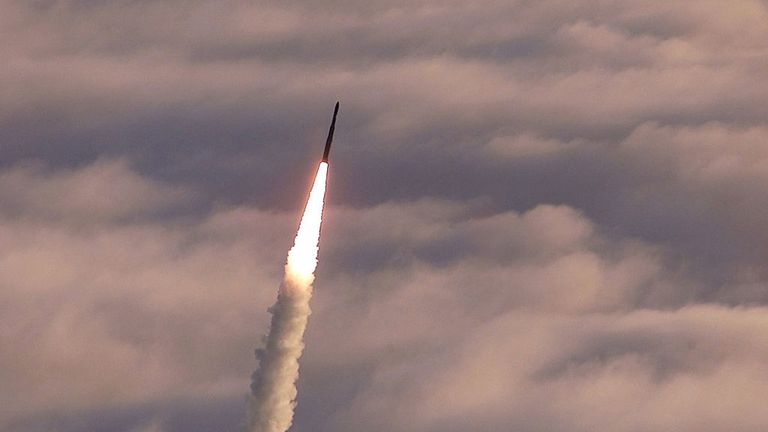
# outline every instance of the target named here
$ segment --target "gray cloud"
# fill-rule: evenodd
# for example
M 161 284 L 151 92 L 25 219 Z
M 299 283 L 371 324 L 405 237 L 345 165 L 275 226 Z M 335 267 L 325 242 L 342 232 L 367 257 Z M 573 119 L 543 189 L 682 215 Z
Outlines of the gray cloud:
M 763 310 L 732 310 L 715 307 L 699 307 L 669 312 L 638 311 L 627 315 L 563 317 L 514 314 L 486 324 L 429 363 L 421 361 L 403 361 L 380 369 L 374 378 L 371 390 L 360 395 L 338 424 L 375 424 L 382 430 L 408 430 L 414 426 L 426 430 L 462 430 L 480 425 L 491 429 L 554 430 L 604 430 L 609 422 L 611 430 L 667 429 L 716 431 L 732 427 L 739 430 L 756 430 L 765 420 L 759 404 L 744 398 L 744 393 L 758 391 L 764 342 L 756 329 L 761 325 Z M 739 406 L 739 416 L 727 407 Z M 713 336 L 720 341 L 729 339 L 732 343 L 713 342 Z M 702 397 L 714 393 L 721 398 Z
M 236 430 L 242 422 L 254 345 L 264 330 L 283 264 L 335 99 L 342 102 L 329 189 L 330 201 L 302 375 L 296 429 L 399 431 L 517 430 L 521 431 L 760 430 L 767 421 L 759 404 L 765 379 L 766 227 L 766 98 L 767 9 L 765 1 L 580 1 L 372 2 L 120 1 L 72 0 L 26 2 L 3 0 L 1 16 L 0 123 L 0 346 L 0 417 L 0 429 L 27 431 Z
M 82 224 L 91 224 L 107 221 L 117 221 L 150 215 L 157 212 L 180 206 L 192 198 L 191 194 L 183 190 L 150 180 L 137 175 L 129 169 L 124 161 L 108 161 L 100 160 L 80 170 L 46 173 L 43 167 L 32 165 L 14 167 L 0 174 L 0 199 L 5 204 L 3 210 L 13 213 L 18 212 L 20 217 L 42 217 Z

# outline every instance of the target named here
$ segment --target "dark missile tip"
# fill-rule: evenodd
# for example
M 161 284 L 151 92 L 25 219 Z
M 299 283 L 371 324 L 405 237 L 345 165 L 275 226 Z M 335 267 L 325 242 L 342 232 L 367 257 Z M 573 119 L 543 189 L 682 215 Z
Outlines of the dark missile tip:
M 339 108 L 339 101 L 335 105 L 333 116 L 329 130 L 328 136 L 326 142 L 326 143 L 321 161 L 324 162 L 328 162 L 328 160 L 330 149 L 332 143 L 335 126 L 336 119 Z

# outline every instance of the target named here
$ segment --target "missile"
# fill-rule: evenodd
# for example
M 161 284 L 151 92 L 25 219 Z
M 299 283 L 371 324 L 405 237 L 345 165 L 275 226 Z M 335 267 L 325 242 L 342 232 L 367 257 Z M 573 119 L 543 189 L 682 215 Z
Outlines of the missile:
M 333 116 L 324 150 L 323 156 L 321 162 L 325 162 L 328 163 L 330 149 L 332 142 L 335 129 L 336 118 L 338 113 L 339 107 L 339 101 L 335 105 Z

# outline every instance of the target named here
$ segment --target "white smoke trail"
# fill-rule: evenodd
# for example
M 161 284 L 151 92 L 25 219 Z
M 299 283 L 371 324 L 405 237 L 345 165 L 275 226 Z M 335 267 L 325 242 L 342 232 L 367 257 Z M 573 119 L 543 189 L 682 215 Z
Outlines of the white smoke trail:
M 273 315 L 269 333 L 265 339 L 265 346 L 256 351 L 260 366 L 252 376 L 251 393 L 249 404 L 248 427 L 250 432 L 286 432 L 291 425 L 296 402 L 297 390 L 295 385 L 299 372 L 299 359 L 304 348 L 303 337 L 310 311 L 309 303 L 317 260 L 328 164 L 321 161 L 293 246 L 288 255 L 283 282 L 280 287 L 277 302 L 269 309 Z

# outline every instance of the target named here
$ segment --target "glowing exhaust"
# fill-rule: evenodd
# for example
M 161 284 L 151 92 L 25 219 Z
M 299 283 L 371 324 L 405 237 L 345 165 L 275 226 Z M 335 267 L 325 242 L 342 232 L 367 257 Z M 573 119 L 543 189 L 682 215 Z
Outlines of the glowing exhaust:
M 264 347 L 256 351 L 260 366 L 252 376 L 251 393 L 249 404 L 248 427 L 250 432 L 285 432 L 291 426 L 296 402 L 297 390 L 295 385 L 299 371 L 299 359 L 304 348 L 303 337 L 310 312 L 309 301 L 312 294 L 312 284 L 317 261 L 328 166 L 328 162 L 321 162 L 304 211 L 294 243 L 288 254 L 284 277 L 278 293 L 278 300 L 270 310 L 273 315 L 269 333 L 265 339 Z

